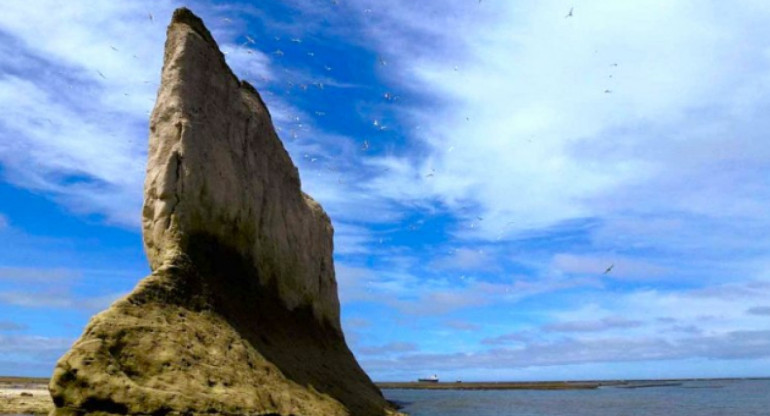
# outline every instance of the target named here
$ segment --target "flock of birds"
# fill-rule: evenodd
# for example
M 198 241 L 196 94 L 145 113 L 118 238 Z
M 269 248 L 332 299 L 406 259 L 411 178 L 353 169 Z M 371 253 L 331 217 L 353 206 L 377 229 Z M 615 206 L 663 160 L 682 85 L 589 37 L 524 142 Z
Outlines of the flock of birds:
M 239 45 L 246 53 L 251 55 L 255 53 L 252 48 L 257 46 L 257 42 L 253 36 L 247 34 L 243 36 L 244 42 Z M 390 92 L 385 92 L 381 97 L 386 101 L 397 101 L 400 97 Z M 372 126 L 379 131 L 383 131 L 388 128 L 378 119 L 373 119 Z M 360 151 L 367 152 L 370 148 L 370 143 L 368 139 L 364 139 L 360 147 Z M 297 86 L 305 92 L 308 88 L 308 84 L 298 83 L 288 82 L 289 87 Z M 295 116 L 293 121 L 295 122 L 294 127 L 299 130 L 302 130 L 304 126 L 300 121 L 300 116 Z M 388 62 L 381 56 L 377 56 L 377 61 L 380 66 L 387 66 Z M 281 49 L 276 49 L 272 54 L 278 57 L 285 57 L 285 52 Z M 295 37 L 291 37 L 288 41 L 294 44 L 302 44 L 302 39 Z M 572 6 L 564 17 L 571 18 L 575 17 L 574 10 Z M 407 226 L 410 231 L 414 231 L 418 229 L 421 222 Z M 310 83 L 320 89 L 324 89 L 324 83 L 320 81 Z M 609 274 L 613 269 L 615 265 L 611 264 L 604 270 L 603 275 Z M 312 163 L 319 159 L 305 153 L 304 158 L 309 160 Z M 431 169 L 430 172 L 424 175 L 425 178 L 431 178 L 435 176 L 435 169 Z M 296 129 L 292 129 L 290 135 L 292 139 L 296 139 L 298 136 Z M 334 69 L 328 65 L 322 66 L 326 72 L 330 72 Z M 220 20 L 225 23 L 232 23 L 232 19 L 224 17 Z M 323 117 L 327 113 L 320 111 L 315 111 L 316 116 Z M 310 57 L 314 57 L 316 52 L 310 51 L 306 51 L 306 55 Z M 155 20 L 153 14 L 149 12 L 148 17 L 151 22 Z M 477 223 L 475 220 L 470 223 L 470 228 L 475 228 Z M 604 90 L 604 94 L 609 94 L 613 91 L 609 88 Z M 101 71 L 97 71 L 99 76 L 106 79 L 106 77 Z M 330 0 L 335 5 L 339 5 L 339 0 Z M 477 216 L 476 219 L 479 222 L 483 221 L 483 217 Z M 459 67 L 454 65 L 453 69 L 455 72 L 459 71 Z M 363 13 L 371 13 L 371 9 L 366 9 Z M 618 67 L 618 63 L 612 63 L 611 67 Z M 281 37 L 277 36 L 273 38 L 279 42 Z M 451 152 L 454 147 L 450 147 L 446 152 Z M 117 51 L 116 47 L 110 46 L 113 50 Z M 608 78 L 613 78 L 614 74 L 610 74 Z M 342 184 L 342 177 L 337 180 Z M 465 120 L 470 120 L 467 116 Z M 481 4 L 482 0 L 477 1 Z

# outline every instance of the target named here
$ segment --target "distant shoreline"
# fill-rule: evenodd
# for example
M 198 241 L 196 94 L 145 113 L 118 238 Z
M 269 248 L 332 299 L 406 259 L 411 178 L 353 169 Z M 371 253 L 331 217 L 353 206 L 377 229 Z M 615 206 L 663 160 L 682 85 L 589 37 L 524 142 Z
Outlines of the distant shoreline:
M 53 408 L 53 403 L 48 388 L 49 378 L 27 377 L 0 376 L 0 415 L 48 415 Z
M 50 379 L 46 377 L 33 377 L 11 376 L 0 376 L 0 383 L 9 384 L 11 383 L 16 384 L 48 384 Z
M 678 386 L 685 382 L 704 381 L 713 381 L 770 380 L 770 377 L 751 377 L 749 378 L 702 378 L 617 380 L 571 381 L 543 381 L 521 382 L 393 382 L 375 382 L 380 389 L 443 390 L 589 390 L 601 387 L 618 387 L 633 388 Z
M 437 382 L 383 382 L 381 383 L 374 383 L 381 389 L 404 389 L 427 390 L 558 390 L 595 389 L 599 387 L 600 383 L 570 382 Z

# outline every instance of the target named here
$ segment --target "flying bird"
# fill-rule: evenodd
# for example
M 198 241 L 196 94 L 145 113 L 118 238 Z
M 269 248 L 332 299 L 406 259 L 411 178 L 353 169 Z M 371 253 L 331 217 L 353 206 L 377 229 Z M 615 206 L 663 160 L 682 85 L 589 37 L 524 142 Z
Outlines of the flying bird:
M 572 7 L 571 9 L 570 7 L 569 13 L 564 17 L 567 18 L 573 17 L 573 15 L 574 7 Z
M 604 272 L 603 274 L 607 274 L 612 271 L 613 267 L 614 269 L 614 264 L 611 264 Z

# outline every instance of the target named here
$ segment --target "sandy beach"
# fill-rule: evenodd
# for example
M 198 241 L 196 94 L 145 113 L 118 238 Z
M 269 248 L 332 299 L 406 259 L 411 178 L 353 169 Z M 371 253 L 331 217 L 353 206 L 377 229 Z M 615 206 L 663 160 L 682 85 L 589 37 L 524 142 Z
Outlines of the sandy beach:
M 0 377 L 0 414 L 13 414 L 17 415 L 32 414 L 38 415 L 47 414 L 52 410 L 53 404 L 47 387 L 48 379 L 40 378 Z

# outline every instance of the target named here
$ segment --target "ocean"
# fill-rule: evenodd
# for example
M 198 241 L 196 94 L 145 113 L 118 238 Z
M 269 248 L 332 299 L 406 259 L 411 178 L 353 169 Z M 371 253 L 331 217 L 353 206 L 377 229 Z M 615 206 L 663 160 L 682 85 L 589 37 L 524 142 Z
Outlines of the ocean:
M 385 397 L 404 406 L 402 410 L 412 416 L 637 416 L 770 416 L 770 380 L 705 380 L 683 382 L 680 386 L 652 387 L 629 389 L 614 387 L 603 387 L 593 390 L 559 390 L 549 391 L 527 390 L 417 390 L 391 389 L 383 390 Z

